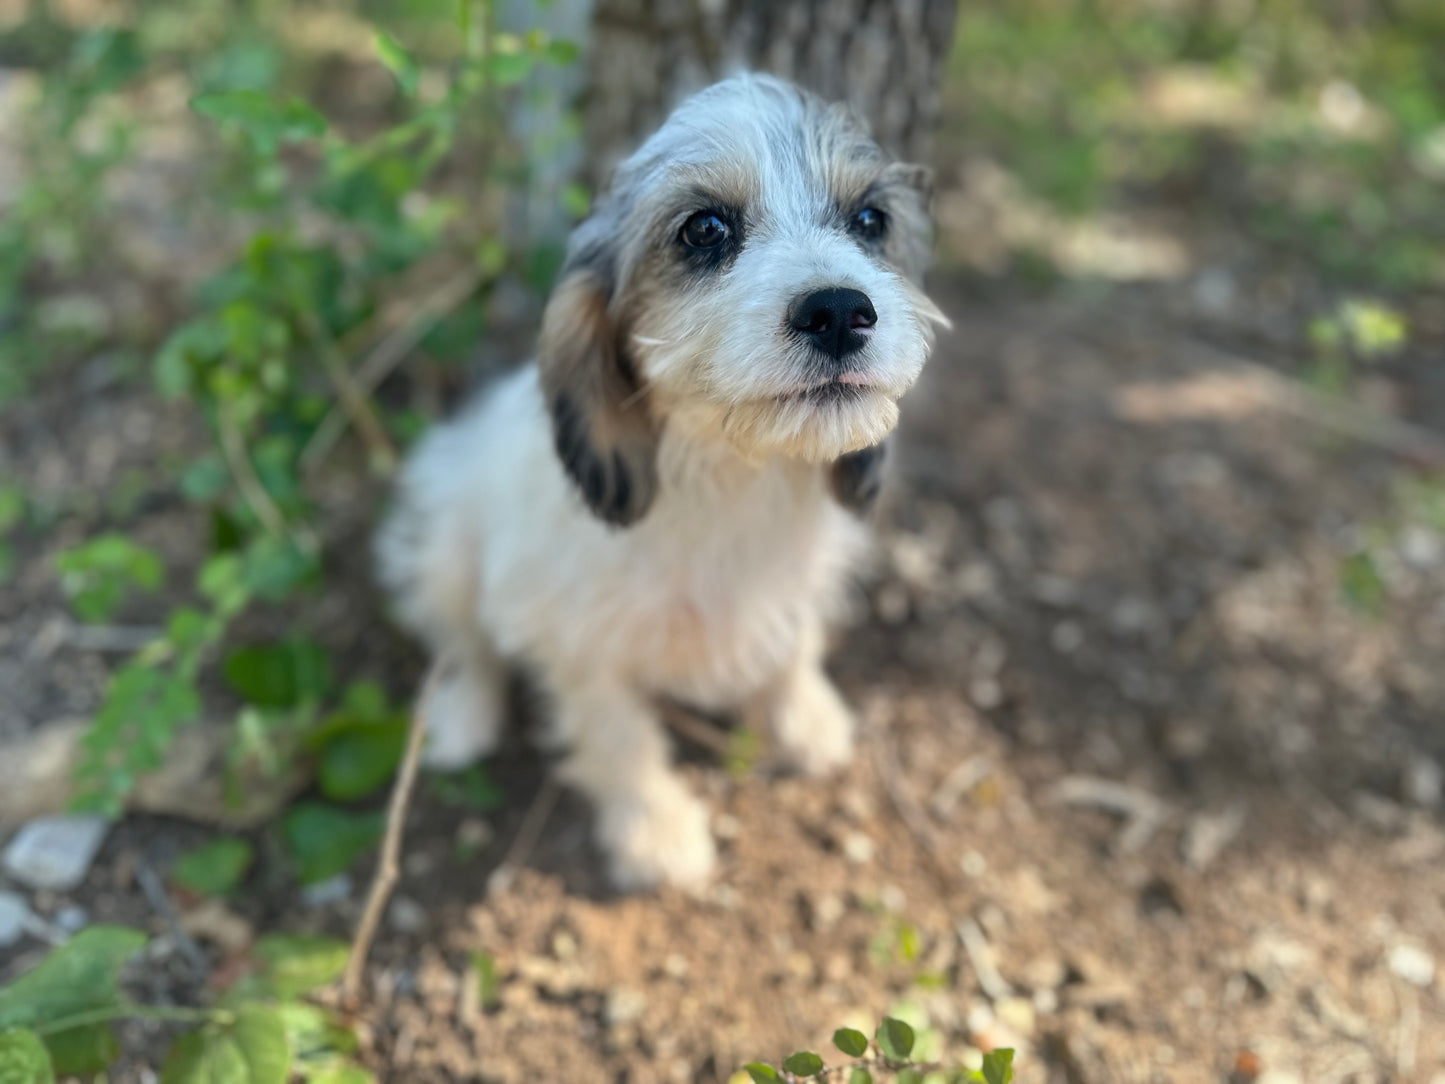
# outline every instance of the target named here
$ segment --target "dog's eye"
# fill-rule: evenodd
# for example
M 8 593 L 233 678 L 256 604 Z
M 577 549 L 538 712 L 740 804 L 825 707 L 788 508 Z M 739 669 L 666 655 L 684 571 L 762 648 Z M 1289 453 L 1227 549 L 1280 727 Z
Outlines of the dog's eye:
M 850 225 L 851 230 L 860 237 L 866 240 L 875 240 L 881 237 L 886 230 L 887 218 L 883 211 L 869 206 L 858 212 L 854 217 Z
M 680 236 L 683 242 L 692 248 L 703 249 L 714 248 L 728 238 L 729 228 L 720 216 L 713 212 L 705 211 L 693 214 L 683 225 Z

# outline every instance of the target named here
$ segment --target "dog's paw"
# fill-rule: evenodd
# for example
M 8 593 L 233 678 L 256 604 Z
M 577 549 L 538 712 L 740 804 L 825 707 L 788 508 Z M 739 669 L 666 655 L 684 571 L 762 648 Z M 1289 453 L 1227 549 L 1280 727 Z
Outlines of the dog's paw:
M 453 663 L 437 665 L 444 667 L 434 677 L 424 706 L 427 735 L 422 754 L 422 764 L 430 770 L 445 772 L 466 768 L 494 750 L 500 738 L 504 712 L 503 694 L 490 672 Z
M 845 766 L 853 757 L 855 721 L 852 713 L 830 681 L 820 673 L 809 673 L 792 687 L 790 694 L 773 705 L 772 729 L 778 752 L 787 766 L 810 776 L 827 775 Z
M 664 883 L 691 890 L 702 887 L 712 875 L 717 856 L 706 807 L 677 780 L 670 777 L 653 783 L 644 794 L 621 795 L 600 806 L 597 813 L 597 839 L 608 858 L 611 880 L 619 890 L 628 891 L 650 888 Z

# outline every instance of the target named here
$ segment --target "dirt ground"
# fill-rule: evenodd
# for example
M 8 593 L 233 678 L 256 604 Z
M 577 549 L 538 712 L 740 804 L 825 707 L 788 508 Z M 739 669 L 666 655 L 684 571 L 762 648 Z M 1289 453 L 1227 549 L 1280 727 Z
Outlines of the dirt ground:
M 1021 1082 L 1445 1081 L 1445 973 L 1419 974 L 1422 958 L 1445 964 L 1445 832 L 1437 773 L 1445 758 L 1445 543 L 1422 528 L 1404 533 L 1383 566 L 1389 597 L 1380 618 L 1353 611 L 1340 595 L 1340 560 L 1389 509 L 1401 462 L 1379 439 L 1347 438 L 1332 415 L 1301 406 L 1276 371 L 1290 356 L 1290 300 L 1246 252 L 1221 255 L 1231 298 L 1223 307 L 1209 243 L 1196 245 L 1190 271 L 1149 281 L 1033 289 L 971 269 L 958 202 L 941 204 L 952 247 L 933 289 L 954 323 L 906 407 L 877 554 L 831 663 L 864 728 L 857 762 L 828 783 L 731 772 L 706 742 L 681 741 L 691 781 L 712 805 L 724 852 L 716 884 L 701 900 L 674 893 L 619 898 L 605 890 L 580 802 L 537 803 L 545 766 L 525 742 L 525 695 L 516 739 L 492 767 L 507 802 L 488 817 L 463 816 L 423 792 L 407 835 L 403 875 L 369 971 L 370 1064 L 385 1082 L 725 1082 L 745 1060 L 827 1047 L 832 1029 L 899 1011 L 922 1023 L 941 1057 L 1010 1044 Z M 184 413 L 120 391 L 99 361 L 0 417 L 8 469 L 30 490 L 91 499 L 92 512 L 65 516 L 53 536 L 21 548 L 18 576 L 0 591 L 0 670 L 6 735 L 86 714 L 117 654 L 74 639 L 48 561 L 79 538 L 124 478 L 185 456 L 201 435 Z M 135 981 L 147 997 L 195 999 L 216 976 L 187 959 L 137 878 L 213 831 L 177 818 L 132 816 L 116 826 L 82 889 L 31 901 L 47 917 L 78 903 L 90 920 L 135 923 L 158 937 Z M 386 627 L 366 575 L 366 538 L 379 498 L 353 479 L 328 494 L 333 589 L 317 601 L 314 624 L 347 676 L 375 676 L 403 696 L 420 669 L 417 653 Z M 329 901 L 302 896 L 265 828 L 251 831 L 262 858 L 233 907 L 246 930 L 349 933 L 369 870 L 359 868 Z M 1376 376 L 1375 399 L 1423 426 L 1445 427 L 1441 314 L 1412 313 L 1414 352 Z M 179 500 L 141 485 L 132 530 L 183 564 L 201 528 Z M 117 1081 L 145 1081 L 167 1035 L 133 1025 Z M 480 951 L 497 960 L 499 1002 L 481 1005 L 470 961 Z M 44 947 L 30 940 L 0 956 L 0 980 L 33 963 Z M 501 884 L 491 876 L 505 858 L 518 869 Z

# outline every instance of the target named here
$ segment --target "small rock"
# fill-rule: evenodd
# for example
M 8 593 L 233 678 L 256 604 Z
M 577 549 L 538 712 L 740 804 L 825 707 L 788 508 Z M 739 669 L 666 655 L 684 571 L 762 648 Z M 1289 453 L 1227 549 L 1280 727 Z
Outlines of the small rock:
M 1421 808 L 1430 809 L 1439 807 L 1445 794 L 1445 772 L 1438 763 L 1427 758 L 1418 758 L 1406 765 L 1402 775 L 1402 793 L 1406 801 Z
M 0 890 L 0 948 L 8 947 L 18 942 L 34 921 L 34 917 L 26 901 L 19 894 Z
M 689 963 L 686 957 L 678 953 L 672 953 L 665 958 L 663 964 L 663 970 L 668 976 L 678 980 L 685 979 L 689 972 Z
M 212 899 L 204 902 L 181 916 L 180 924 L 185 933 L 195 939 L 212 943 L 227 953 L 241 952 L 250 946 L 254 938 L 254 929 L 249 921 L 232 911 L 220 900 Z
M 1067 655 L 1073 653 L 1083 646 L 1087 635 L 1079 622 L 1072 620 L 1065 620 L 1057 624 L 1050 633 L 1050 643 L 1058 653 Z
M 1002 684 L 992 676 L 976 677 L 969 684 L 969 697 L 974 706 L 984 711 L 992 710 L 1000 706 L 1004 699 Z
M 817 932 L 827 932 L 844 914 L 845 906 L 842 900 L 835 894 L 826 894 L 809 900 L 810 927 Z
M 1204 872 L 1237 835 L 1245 823 L 1246 811 L 1242 805 L 1233 805 L 1217 813 L 1198 815 L 1191 820 L 1181 839 L 1181 855 L 1188 866 L 1196 872 Z
M 867 835 L 858 831 L 851 831 L 844 837 L 842 849 L 848 860 L 859 865 L 866 864 L 872 860 L 876 852 L 876 843 Z
M 725 841 L 735 840 L 741 834 L 742 826 L 740 821 L 737 817 L 730 814 L 723 813 L 714 817 L 712 826 L 714 834 L 718 840 Z
M 879 902 L 883 909 L 892 914 L 902 914 L 906 906 L 906 895 L 898 885 L 889 884 L 882 887 L 879 894 Z
M 632 987 L 618 986 L 608 993 L 605 1011 L 605 1016 L 609 1025 L 613 1027 L 631 1023 L 640 1018 L 647 1009 L 647 1001 L 644 994 Z
M 58 815 L 38 818 L 25 825 L 6 848 L 0 863 L 10 876 L 30 888 L 69 891 L 79 886 L 86 876 L 107 833 L 109 822 L 98 816 Z
M 552 953 L 558 960 L 567 961 L 574 959 L 578 954 L 579 946 L 575 937 L 569 932 L 565 930 L 559 930 L 553 936 L 551 942 Z
M 346 874 L 340 874 L 306 886 L 301 893 L 303 902 L 309 907 L 318 908 L 341 902 L 349 898 L 352 894 L 353 884 L 351 877 Z
M 75 934 L 89 924 L 89 914 L 85 908 L 75 904 L 71 904 L 63 907 L 55 913 L 52 920 L 54 924 L 67 934 Z
M 1020 997 L 1006 997 L 994 1004 L 994 1012 L 999 1022 L 1021 1036 L 1030 1037 L 1036 1029 L 1036 1012 L 1034 1003 L 1028 999 Z
M 1419 570 L 1428 571 L 1440 565 L 1445 557 L 1445 543 L 1438 532 L 1419 525 L 1410 525 L 1403 530 L 1398 543 L 1399 552 L 1404 561 Z
M 1430 986 L 1434 980 L 1436 965 L 1434 958 L 1426 951 L 1414 945 L 1402 943 L 1396 945 L 1388 954 L 1388 965 L 1391 972 L 1398 977 L 1411 984 L 1422 988 Z
M 984 856 L 976 850 L 971 850 L 964 853 L 961 859 L 961 868 L 964 875 L 972 879 L 976 879 L 983 876 L 987 871 L 988 865 Z
M 404 935 L 414 935 L 422 930 L 426 923 L 426 910 L 421 904 L 407 896 L 398 895 L 391 901 L 388 911 L 388 917 L 391 927 L 397 932 Z

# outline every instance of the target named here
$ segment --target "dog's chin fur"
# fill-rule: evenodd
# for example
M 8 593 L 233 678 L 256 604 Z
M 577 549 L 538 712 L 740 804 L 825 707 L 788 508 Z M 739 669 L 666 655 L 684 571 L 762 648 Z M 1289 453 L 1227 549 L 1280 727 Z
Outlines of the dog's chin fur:
M 720 429 L 730 443 L 751 462 L 759 462 L 771 456 L 784 456 L 815 464 L 829 463 L 848 453 L 881 443 L 896 425 L 899 414 L 898 404 L 878 390 L 847 387 L 835 390 L 831 386 L 817 392 L 806 392 L 786 398 L 748 402 L 723 409 Z
M 628 162 L 573 237 L 564 271 L 544 314 L 537 358 L 422 440 L 404 468 L 395 509 L 377 538 L 379 572 L 399 617 L 428 647 L 434 660 L 421 712 L 432 766 L 457 768 L 495 748 L 501 735 L 509 666 L 521 663 L 548 700 L 545 732 L 568 751 L 558 773 L 596 807 L 596 834 L 619 888 L 701 884 L 717 861 L 706 810 L 673 771 L 656 701 L 665 698 L 715 711 L 736 711 L 769 730 L 783 762 L 817 774 L 844 764 L 852 749 L 852 717 L 823 670 L 824 629 L 864 548 L 867 532 L 858 514 L 876 494 L 883 464 L 881 442 L 898 422 L 898 399 L 920 374 L 941 315 L 918 287 L 930 239 L 922 174 L 888 159 L 850 116 L 774 78 L 739 76 L 693 97 Z M 866 293 L 877 314 L 847 352 L 789 320 L 808 293 L 841 287 Z M 689 215 L 719 208 L 736 224 L 736 250 L 707 256 L 683 246 L 679 228 Z M 886 236 L 859 236 L 859 208 L 883 209 L 891 226 Z

